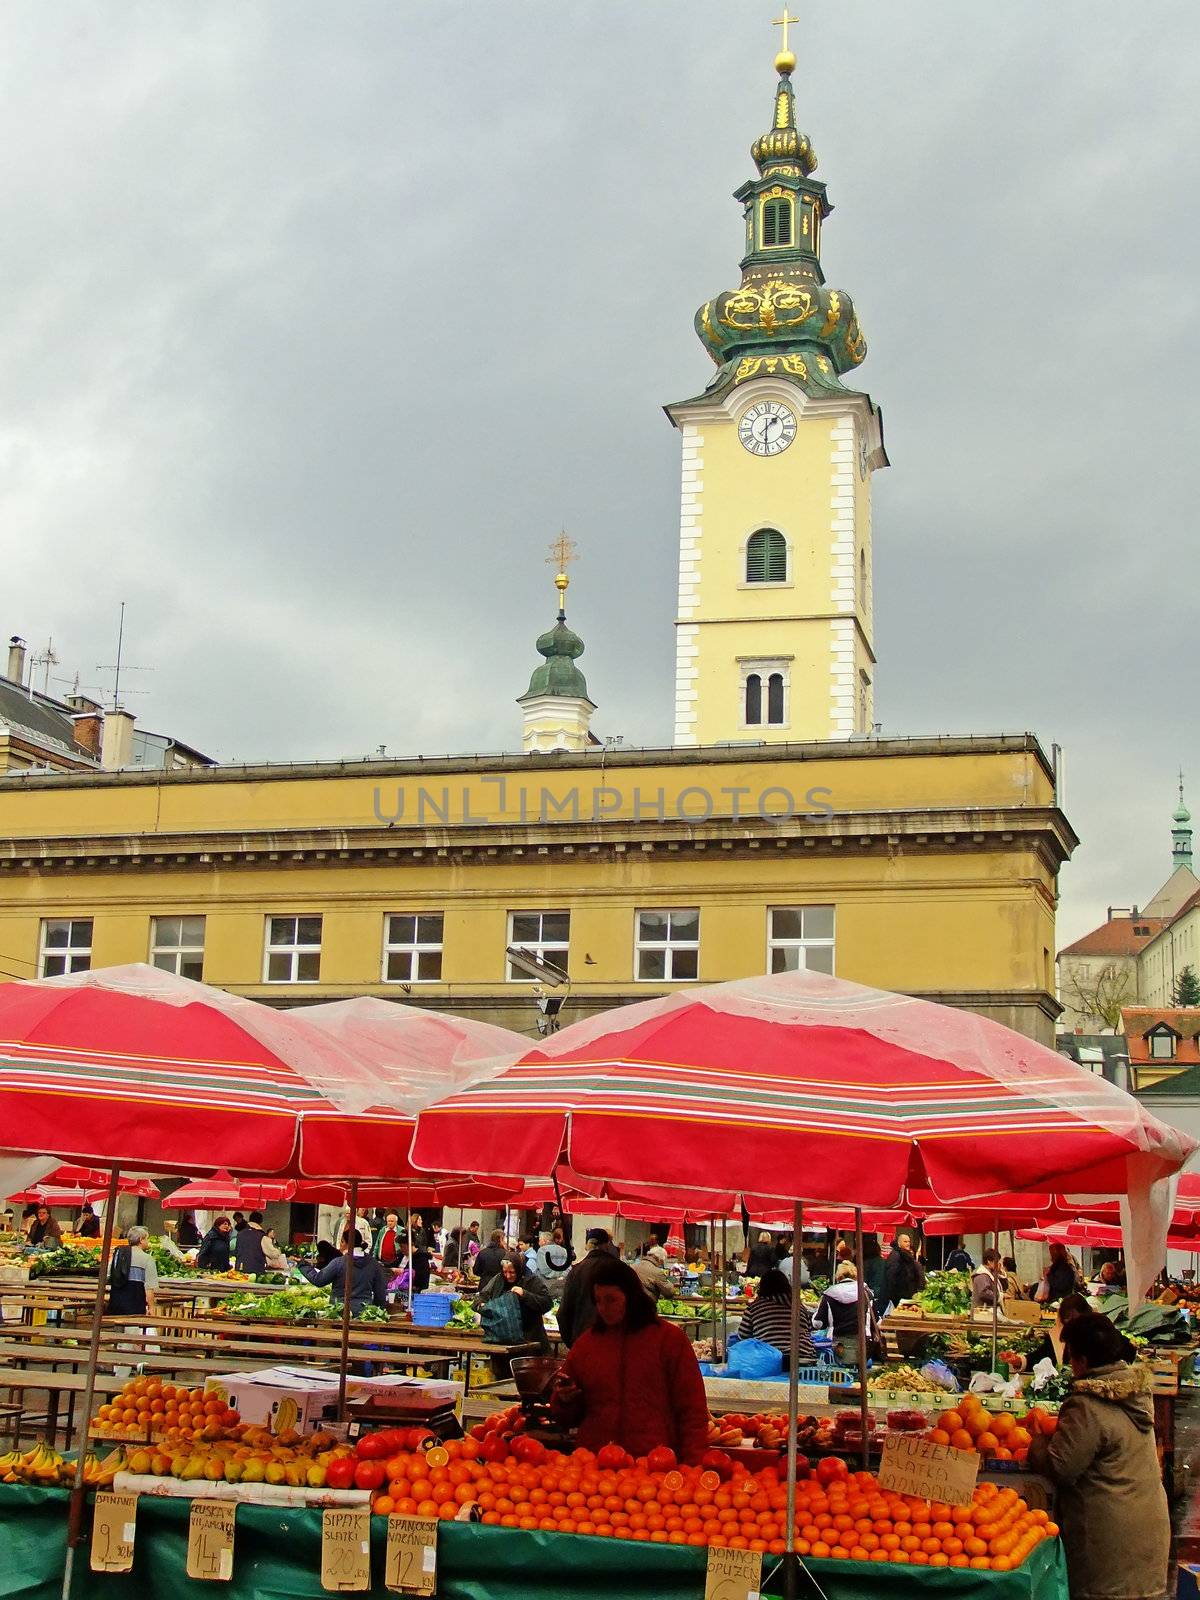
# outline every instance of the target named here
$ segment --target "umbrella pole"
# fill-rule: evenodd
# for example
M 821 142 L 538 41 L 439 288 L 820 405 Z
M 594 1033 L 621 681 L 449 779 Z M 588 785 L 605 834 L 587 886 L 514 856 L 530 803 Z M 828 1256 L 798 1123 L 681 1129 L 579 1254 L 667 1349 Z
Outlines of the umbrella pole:
M 358 1179 L 353 1179 L 349 1186 L 349 1219 L 346 1231 L 341 1337 L 337 1410 L 338 1421 L 345 1422 L 346 1395 L 351 1317 L 354 1258 L 353 1253 L 358 1210 L 357 1203 Z
M 801 1277 L 803 1210 L 801 1203 L 795 1203 L 793 1209 L 792 1283 L 788 1399 L 787 1462 L 787 1493 L 784 1570 L 784 1592 L 788 1600 L 795 1600 L 799 1590 L 799 1565 L 795 1550 L 798 1402 L 798 1350 L 801 1334 Z
M 408 1311 L 411 1319 L 413 1304 L 415 1269 L 411 1203 L 409 1202 L 406 1208 L 406 1217 L 409 1269 L 408 1300 Z
M 716 1278 L 715 1269 L 716 1247 L 716 1234 L 715 1217 L 710 1216 L 708 1223 L 709 1255 L 708 1269 L 710 1277 L 709 1306 L 711 1321 L 711 1333 L 714 1350 L 714 1361 L 716 1358 L 717 1325 L 716 1310 Z M 722 1354 L 722 1360 L 727 1362 L 728 1354 L 726 1350 Z M 700 1294 L 699 1283 L 696 1292 Z
M 86 1493 L 83 1477 L 86 1452 L 85 1444 L 95 1397 L 95 1381 L 98 1362 L 102 1319 L 107 1291 L 107 1275 L 114 1225 L 118 1190 L 119 1168 L 115 1166 L 111 1170 L 106 1200 L 104 1225 L 98 1267 L 96 1295 L 94 1302 L 87 1367 L 80 1416 L 81 1439 L 77 1442 L 75 1476 L 69 1501 L 68 1536 L 62 1592 L 63 1600 L 68 1600 L 71 1590 L 75 1550 L 82 1538 L 82 1522 Z
M 722 1252 L 720 1285 L 721 1291 L 722 1319 L 722 1346 L 725 1361 L 728 1362 L 728 1292 L 729 1288 L 728 1267 L 727 1219 L 722 1217 Z
M 863 1471 L 869 1470 L 870 1460 L 869 1399 L 867 1364 L 867 1339 L 866 1335 L 867 1291 L 865 1280 L 862 1209 L 855 1207 L 855 1250 L 858 1284 L 857 1344 L 859 1371 L 860 1411 L 863 1437 L 862 1450 Z
M 999 1269 L 993 1291 L 992 1308 L 992 1373 L 996 1372 L 998 1353 L 998 1325 L 1000 1293 L 1000 1274 Z M 994 1239 L 994 1247 L 999 1255 L 999 1218 L 997 1217 L 995 1226 Z

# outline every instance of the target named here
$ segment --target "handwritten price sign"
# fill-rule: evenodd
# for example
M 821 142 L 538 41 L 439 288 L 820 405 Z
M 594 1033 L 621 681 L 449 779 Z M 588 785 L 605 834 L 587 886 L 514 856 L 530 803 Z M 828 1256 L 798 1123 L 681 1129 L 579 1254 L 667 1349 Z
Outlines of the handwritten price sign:
M 137 1496 L 133 1494 L 100 1492 L 96 1494 L 95 1513 L 90 1553 L 90 1567 L 95 1571 L 122 1573 L 132 1569 L 135 1539 Z
M 721 1548 L 710 1548 L 708 1554 L 704 1600 L 760 1600 L 762 1565 L 762 1553 L 746 1550 Z
M 236 1502 L 196 1500 L 191 1506 L 186 1570 L 190 1579 L 228 1581 L 232 1579 L 236 1509 Z
M 321 1584 L 324 1589 L 336 1592 L 367 1591 L 371 1586 L 370 1563 L 370 1509 L 326 1510 L 322 1517 Z
M 970 1503 L 976 1486 L 980 1461 L 978 1453 L 940 1445 L 917 1436 L 901 1434 L 888 1436 L 884 1442 L 881 1467 L 878 1476 L 881 1487 L 900 1494 L 961 1505 Z
M 387 1526 L 385 1585 L 391 1591 L 427 1596 L 434 1595 L 436 1588 L 436 1548 L 438 1525 L 437 1519 L 420 1519 L 390 1514 Z

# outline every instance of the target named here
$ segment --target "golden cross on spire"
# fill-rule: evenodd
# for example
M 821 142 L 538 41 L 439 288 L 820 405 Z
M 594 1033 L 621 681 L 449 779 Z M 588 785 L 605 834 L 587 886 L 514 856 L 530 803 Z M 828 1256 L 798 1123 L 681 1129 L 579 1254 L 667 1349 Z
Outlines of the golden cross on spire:
M 788 39 L 788 30 L 789 24 L 796 23 L 801 19 L 790 15 L 786 5 L 785 5 L 782 16 L 774 20 L 772 25 L 782 27 L 782 51 L 787 52 L 789 48 Z
M 555 565 L 559 571 L 564 571 L 567 566 L 578 559 L 576 541 L 565 534 L 564 529 L 558 538 L 549 546 L 550 554 L 547 558 L 547 564 Z
M 556 575 L 554 581 L 559 597 L 559 615 L 561 620 L 564 614 L 565 594 L 570 582 L 566 570 L 567 566 L 578 559 L 576 541 L 567 536 L 564 529 L 560 531 L 560 536 L 549 546 L 550 554 L 547 558 L 547 563 L 556 566 Z

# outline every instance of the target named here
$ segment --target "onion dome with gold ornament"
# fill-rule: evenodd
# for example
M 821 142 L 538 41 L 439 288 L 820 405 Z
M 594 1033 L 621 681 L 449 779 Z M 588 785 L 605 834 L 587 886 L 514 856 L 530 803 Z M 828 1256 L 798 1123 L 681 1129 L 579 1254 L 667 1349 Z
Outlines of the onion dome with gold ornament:
M 826 285 L 820 261 L 821 227 L 832 210 L 824 183 L 812 177 L 818 161 L 808 137 L 797 128 L 791 75 L 797 59 L 785 42 L 775 64 L 779 79 L 773 102 L 772 126 L 750 146 L 759 175 L 734 192 L 743 207 L 746 229 L 741 285 L 705 303 L 695 317 L 696 330 L 719 369 L 706 393 L 765 374 L 792 380 L 810 394 L 846 391 L 840 378 L 863 362 L 867 345 L 849 296 Z

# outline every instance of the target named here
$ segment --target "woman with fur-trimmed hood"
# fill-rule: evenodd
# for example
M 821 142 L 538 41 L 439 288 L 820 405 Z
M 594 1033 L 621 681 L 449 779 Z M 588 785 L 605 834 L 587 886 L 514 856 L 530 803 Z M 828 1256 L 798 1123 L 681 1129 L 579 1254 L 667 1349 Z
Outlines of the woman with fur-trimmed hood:
M 1062 1340 L 1074 1377 L 1071 1393 L 1063 1404 L 1054 1434 L 1035 1438 L 1029 1450 L 1028 1467 L 1052 1477 L 1059 1489 L 1059 1516 L 1067 1559 L 1071 1600 L 1158 1600 L 1166 1593 L 1171 1523 L 1156 1452 L 1149 1369 L 1123 1361 L 1124 1338 L 1105 1315 L 1089 1313 L 1075 1317 L 1062 1330 Z

